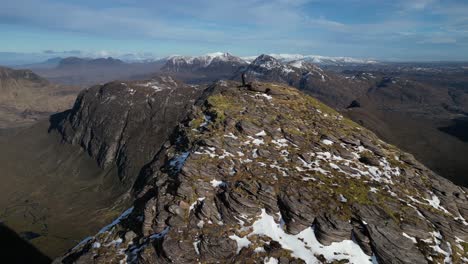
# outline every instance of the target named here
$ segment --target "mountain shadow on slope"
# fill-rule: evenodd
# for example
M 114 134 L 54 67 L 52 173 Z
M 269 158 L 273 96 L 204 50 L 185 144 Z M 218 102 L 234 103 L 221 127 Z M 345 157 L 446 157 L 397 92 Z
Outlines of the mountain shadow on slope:
M 443 127 L 439 127 L 438 129 L 443 132 L 453 136 L 461 140 L 461 141 L 468 142 L 468 117 L 464 117 L 466 118 L 461 118 L 455 119 L 453 120 L 451 125 Z
M 11 229 L 4 224 L 0 223 L 0 258 L 3 263 L 28 264 L 28 263 L 47 264 L 51 262 L 51 259 L 45 255 L 32 245 L 23 239 L 16 233 Z

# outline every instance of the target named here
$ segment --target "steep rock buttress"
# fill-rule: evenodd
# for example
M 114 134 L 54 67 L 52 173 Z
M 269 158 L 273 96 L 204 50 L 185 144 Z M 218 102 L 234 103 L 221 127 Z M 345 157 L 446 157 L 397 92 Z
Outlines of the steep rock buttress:
M 117 165 L 119 176 L 123 182 L 132 184 L 142 167 L 151 160 L 188 110 L 202 90 L 182 83 L 167 76 L 160 76 L 147 81 L 122 82 L 118 81 L 92 87 L 80 93 L 73 108 L 52 124 L 62 135 L 64 141 L 73 144 L 78 144 L 94 158 L 100 166 L 104 168 L 111 165 Z

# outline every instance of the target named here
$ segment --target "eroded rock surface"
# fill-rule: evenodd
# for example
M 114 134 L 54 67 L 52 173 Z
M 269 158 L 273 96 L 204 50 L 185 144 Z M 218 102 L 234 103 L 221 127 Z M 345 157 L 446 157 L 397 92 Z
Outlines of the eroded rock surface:
M 436 175 L 407 154 L 377 138 L 374 134 L 343 117 L 318 101 L 292 88 L 273 84 L 262 84 L 269 87 L 262 92 L 239 88 L 239 83 L 220 81 L 207 89 L 162 149 L 140 175 L 143 181 L 134 205 L 103 231 L 76 247 L 55 262 L 72 263 L 247 263 L 372 263 L 460 263 L 468 261 L 467 243 L 468 239 L 468 206 L 466 189 L 459 187 Z

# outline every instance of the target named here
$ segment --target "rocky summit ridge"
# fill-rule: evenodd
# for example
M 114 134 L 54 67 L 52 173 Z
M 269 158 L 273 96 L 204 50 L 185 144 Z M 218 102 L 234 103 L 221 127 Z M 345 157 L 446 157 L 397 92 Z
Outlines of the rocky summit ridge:
M 140 171 L 141 184 L 134 187 L 135 203 L 117 219 L 94 236 L 85 240 L 54 262 L 61 263 L 302 263 L 458 263 L 468 262 L 468 213 L 467 190 L 440 177 L 425 167 L 410 155 L 380 140 L 376 136 L 315 99 L 287 86 L 268 83 L 255 83 L 248 88 L 231 81 L 220 81 L 205 89 L 192 108 L 148 164 Z

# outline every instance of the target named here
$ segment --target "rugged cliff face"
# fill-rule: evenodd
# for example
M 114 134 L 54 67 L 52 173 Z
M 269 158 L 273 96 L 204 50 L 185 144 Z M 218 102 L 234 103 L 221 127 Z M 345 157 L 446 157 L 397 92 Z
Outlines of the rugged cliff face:
M 156 77 L 148 81 L 122 82 L 113 82 L 103 85 L 90 88 L 79 95 L 73 108 L 67 113 L 65 119 L 57 120 L 54 128 L 62 134 L 64 141 L 74 144 L 79 144 L 88 152 L 90 156 L 96 159 L 100 167 L 105 168 L 110 165 L 117 164 L 119 176 L 123 182 L 131 183 L 135 182 L 135 177 L 146 163 L 150 162 L 167 138 L 173 131 L 177 124 L 186 113 L 189 106 L 193 104 L 201 90 L 195 87 L 189 86 L 174 80 L 170 77 Z
M 247 89 L 234 82 L 220 81 L 207 89 L 161 150 L 140 174 L 143 184 L 134 190 L 138 194 L 134 205 L 93 237 L 81 243 L 56 262 L 71 263 L 170 263 L 258 262 L 279 263 L 370 263 L 374 261 L 381 263 L 459 263 L 468 261 L 468 224 L 465 220 L 468 216 L 467 190 L 455 185 L 433 173 L 408 154 L 380 140 L 372 133 L 347 119 L 318 101 L 290 87 L 264 83 Z M 82 132 L 77 134 L 81 140 L 88 137 Z M 114 149 L 106 145 L 101 145 L 97 149 Z M 103 122 L 102 130 L 111 130 Z M 71 115 L 69 120 L 74 120 L 77 115 Z

